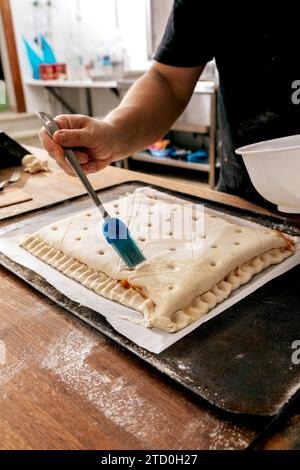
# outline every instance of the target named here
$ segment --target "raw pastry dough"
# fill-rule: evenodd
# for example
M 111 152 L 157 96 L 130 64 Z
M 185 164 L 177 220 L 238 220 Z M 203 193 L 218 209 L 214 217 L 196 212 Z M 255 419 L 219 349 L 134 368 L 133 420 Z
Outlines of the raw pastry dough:
M 140 191 L 121 200 L 108 203 L 107 208 L 112 215 L 119 216 L 127 223 L 145 255 L 146 261 L 133 270 L 126 268 L 113 250 L 106 242 L 101 230 L 102 221 L 97 210 L 93 210 L 70 217 L 44 228 L 35 234 L 26 236 L 20 245 L 47 263 L 90 289 L 103 296 L 121 303 L 143 313 L 145 326 L 152 327 L 171 332 L 177 331 L 203 316 L 217 304 L 229 296 L 232 291 L 248 281 L 257 273 L 271 265 L 279 263 L 292 254 L 294 247 L 293 242 L 278 232 L 269 229 L 240 226 L 205 212 L 200 214 L 190 207 L 186 209 L 190 216 L 191 228 L 178 239 L 173 236 L 176 231 L 176 214 L 180 213 L 181 205 L 165 194 L 149 191 Z M 160 237 L 156 236 L 161 227 Z
M 39 157 L 29 154 L 23 158 L 22 163 L 24 171 L 31 174 L 37 174 L 35 173 L 45 172 L 49 171 L 48 162 L 44 160 Z

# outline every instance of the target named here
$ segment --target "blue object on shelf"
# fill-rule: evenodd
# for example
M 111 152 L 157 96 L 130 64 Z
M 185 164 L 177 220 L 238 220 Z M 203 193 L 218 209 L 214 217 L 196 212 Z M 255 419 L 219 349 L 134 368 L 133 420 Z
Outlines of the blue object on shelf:
M 38 80 L 40 77 L 40 65 L 45 64 L 54 64 L 58 62 L 52 48 L 47 41 L 43 35 L 41 35 L 42 56 L 40 56 L 36 53 L 27 40 L 23 36 L 23 41 L 26 49 L 27 55 L 31 65 L 33 72 L 33 78 Z
M 102 65 L 104 66 L 108 66 L 112 65 L 111 57 L 109 55 L 105 55 L 102 59 Z
M 43 62 L 46 64 L 53 64 L 57 63 L 57 60 L 52 48 L 49 44 L 46 39 L 42 34 L 41 36 L 41 45 L 43 53 Z
M 208 158 L 208 153 L 209 152 L 200 150 L 200 151 L 190 153 L 187 157 L 187 161 L 191 163 L 201 163 L 203 160 Z
M 34 79 L 40 79 L 40 73 L 39 66 L 44 63 L 42 58 L 35 52 L 24 37 L 23 36 L 23 41 L 25 45 L 28 57 L 33 71 L 33 75 Z
M 160 158 L 166 158 L 171 156 L 173 152 L 173 150 L 171 149 L 160 149 L 154 150 L 156 149 L 150 149 L 151 154 L 153 157 Z
M 171 157 L 174 159 L 185 159 L 189 153 L 189 151 L 184 149 L 177 149 L 173 150 Z

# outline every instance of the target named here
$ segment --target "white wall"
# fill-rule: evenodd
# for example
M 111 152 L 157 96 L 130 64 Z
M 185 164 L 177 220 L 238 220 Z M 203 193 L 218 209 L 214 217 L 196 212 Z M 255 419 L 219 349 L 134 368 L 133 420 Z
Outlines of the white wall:
M 152 0 L 152 5 L 153 27 L 153 48 L 156 49 L 160 43 L 164 32 L 169 15 L 173 4 L 173 0 Z
M 29 41 L 33 41 L 34 37 L 40 33 L 44 33 L 51 29 L 50 39 L 59 60 L 65 61 L 73 47 L 80 48 L 86 56 L 93 53 L 94 57 L 99 49 L 113 40 L 116 35 L 118 21 L 120 36 L 129 56 L 130 69 L 144 69 L 147 63 L 146 9 L 144 0 L 80 0 L 80 9 L 81 21 L 76 20 L 78 13 L 77 0 L 52 0 L 54 6 L 50 9 L 46 7 L 46 0 L 39 0 L 43 7 L 38 10 L 32 6 L 32 0 L 11 0 L 11 4 L 19 48 L 19 53 L 25 67 L 25 59 L 27 63 L 24 72 L 29 79 L 31 73 L 22 40 L 23 34 Z M 51 26 L 47 27 L 47 17 L 48 15 Z
M 95 57 L 98 49 L 104 47 L 116 36 L 117 26 L 128 55 L 130 70 L 142 70 L 148 67 L 148 55 L 146 21 L 146 0 L 83 0 L 79 1 L 81 21 L 76 20 L 78 13 L 78 0 L 52 0 L 54 7 L 47 12 L 46 0 L 39 0 L 42 7 L 37 14 L 32 4 L 32 0 L 11 0 L 12 13 L 16 35 L 18 52 L 24 87 L 25 97 L 28 111 L 33 111 L 44 103 L 45 109 L 50 111 L 48 99 L 43 90 L 34 89 L 26 86 L 26 81 L 33 76 L 22 39 L 22 35 L 33 44 L 34 37 L 43 32 L 50 41 L 59 60 L 64 62 L 75 49 L 80 48 L 85 57 Z M 99 91 L 92 93 L 97 100 L 95 114 L 104 114 L 118 103 L 112 93 Z M 78 97 L 74 91 L 72 99 L 75 105 L 79 105 Z M 48 18 L 51 24 L 51 33 L 49 34 Z
M 148 62 L 147 25 L 147 20 L 146 16 L 147 12 L 146 7 L 147 0 L 117 0 L 119 26 L 123 44 L 129 55 L 130 69 L 133 70 L 142 70 L 146 69 Z
M 81 48 L 85 55 L 89 56 L 115 36 L 117 23 L 120 31 L 123 43 L 129 55 L 130 65 L 131 70 L 143 70 L 148 66 L 148 50 L 146 22 L 146 4 L 148 0 L 80 0 L 82 21 L 76 21 L 77 7 L 77 0 L 53 0 L 54 8 L 50 13 L 51 27 L 51 40 L 59 60 L 65 60 L 73 47 Z M 26 79 L 31 78 L 31 69 L 27 58 L 22 40 L 22 34 L 32 41 L 38 32 L 47 33 L 47 19 L 42 13 L 38 22 L 41 26 L 37 27 L 33 13 L 32 0 L 11 0 L 11 4 L 15 28 L 17 35 L 17 44 L 28 111 L 33 111 L 39 108 L 58 114 L 64 111 L 60 105 L 55 101 L 42 89 L 26 86 Z M 152 0 L 152 20 L 154 47 L 159 43 L 169 15 L 173 0 Z M 209 119 L 209 103 L 206 97 L 198 96 L 194 97 L 183 119 L 195 123 L 207 124 Z M 118 100 L 109 90 L 93 90 L 94 115 L 103 116 L 118 104 Z M 66 90 L 62 92 L 79 112 L 86 113 L 83 94 L 73 90 Z M 43 6 L 47 0 L 39 0 Z M 116 5 L 118 9 L 118 15 L 116 15 Z

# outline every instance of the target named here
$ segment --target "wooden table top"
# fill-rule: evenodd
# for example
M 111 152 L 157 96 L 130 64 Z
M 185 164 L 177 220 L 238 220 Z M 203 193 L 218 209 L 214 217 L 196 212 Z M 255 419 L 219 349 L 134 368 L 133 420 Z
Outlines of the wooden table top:
M 119 347 L 110 340 L 81 322 L 26 285 L 15 276 L 1 268 L 0 273 L 0 343 L 6 347 L 6 363 L 0 366 L 0 449 L 237 449 L 244 449 L 264 426 L 265 421 L 229 415 L 213 408 Z M 162 179 L 111 167 L 92 178 L 98 181 L 97 187 L 104 187 L 124 181 L 137 180 L 157 184 L 184 192 L 251 208 L 245 201 L 208 190 L 200 190 L 196 185 L 179 182 L 175 184 Z M 46 175 L 42 176 L 44 183 L 41 198 L 39 177 L 26 178 L 27 189 L 34 193 L 34 205 L 53 200 L 53 192 L 49 191 L 55 175 L 51 174 L 49 183 Z M 61 175 L 69 191 L 79 191 L 78 181 Z M 56 174 L 56 187 L 59 187 L 60 174 Z

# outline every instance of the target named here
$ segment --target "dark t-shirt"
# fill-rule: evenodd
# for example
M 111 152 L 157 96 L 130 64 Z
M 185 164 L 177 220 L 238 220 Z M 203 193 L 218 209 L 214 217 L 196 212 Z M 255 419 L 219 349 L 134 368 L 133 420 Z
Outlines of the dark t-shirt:
M 277 12 L 274 2 L 267 16 L 257 9 L 248 10 L 244 3 L 239 7 L 234 7 L 234 15 L 223 12 L 211 2 L 196 0 L 175 0 L 164 37 L 154 59 L 165 64 L 180 67 L 193 67 L 203 65 L 215 57 L 220 77 L 220 84 L 218 100 L 221 149 L 221 173 L 218 187 L 222 191 L 243 196 L 248 199 L 260 201 L 259 197 L 251 183 L 241 157 L 235 154 L 235 148 L 264 140 L 300 133 L 300 105 L 293 104 L 292 95 L 297 91 L 292 88 L 293 81 L 300 79 L 300 52 L 296 49 L 300 41 L 300 31 L 297 12 L 291 8 L 285 19 L 282 6 Z

